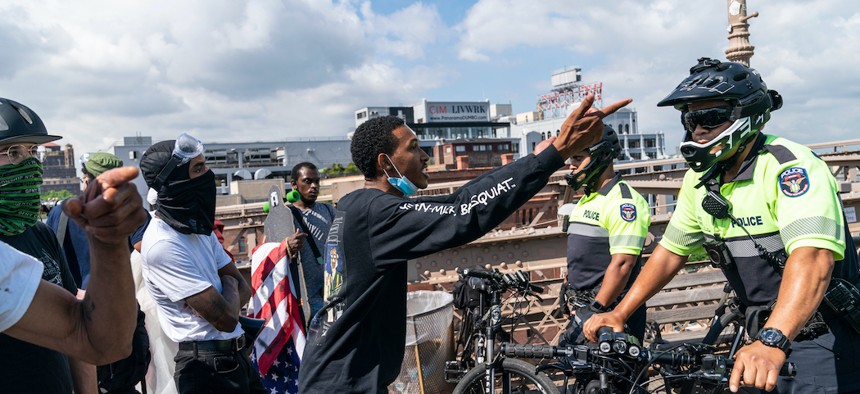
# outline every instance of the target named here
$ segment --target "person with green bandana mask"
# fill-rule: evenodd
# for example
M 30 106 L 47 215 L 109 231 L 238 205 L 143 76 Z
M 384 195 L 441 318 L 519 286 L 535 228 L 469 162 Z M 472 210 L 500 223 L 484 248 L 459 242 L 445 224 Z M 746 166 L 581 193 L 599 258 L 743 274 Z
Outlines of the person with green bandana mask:
M 39 188 L 42 181 L 42 166 L 37 154 L 39 145 L 57 140 L 59 136 L 49 135 L 40 118 L 25 105 L 0 97 L 0 241 L 41 263 L 41 267 L 17 258 L 4 261 L 1 279 L 7 300 L 14 300 L 25 309 L 17 318 L 7 321 L 0 310 L 0 376 L 4 391 L 19 393 L 53 393 L 96 392 L 95 381 L 83 378 L 92 366 L 60 352 L 66 352 L 89 361 L 111 362 L 123 355 L 103 348 L 93 350 L 93 345 L 105 338 L 106 330 L 103 326 L 108 323 L 122 336 L 131 335 L 134 312 L 132 302 L 130 310 L 117 313 L 116 305 L 134 301 L 131 289 L 125 290 L 126 283 L 116 276 L 106 280 L 117 283 L 105 284 L 105 274 L 100 275 L 95 295 L 79 300 L 75 299 L 76 285 L 53 231 L 39 219 L 41 205 Z M 129 237 L 130 232 L 117 231 L 112 228 L 142 223 L 143 213 L 133 214 L 125 206 L 119 210 L 130 219 L 139 217 L 140 221 L 115 218 L 108 235 L 96 235 L 93 225 L 98 222 L 96 215 L 104 211 L 105 203 L 110 206 L 112 197 L 126 203 L 135 204 L 135 197 L 130 196 L 127 183 L 134 175 L 132 169 L 124 169 L 123 175 L 113 177 L 123 192 L 99 196 L 103 187 L 113 189 L 102 181 L 83 199 L 75 199 L 76 212 L 69 216 L 89 230 L 95 261 L 110 261 L 109 266 L 100 267 L 102 272 L 126 273 L 130 282 L 130 268 L 114 266 L 125 261 L 128 265 L 128 251 L 112 251 L 117 236 Z M 16 279 L 11 283 L 6 283 L 22 266 L 28 266 L 40 274 L 41 282 L 29 277 Z M 114 320 L 127 316 L 129 321 L 91 322 L 95 319 Z M 94 222 L 80 221 L 86 215 L 92 215 Z M 105 301 L 106 290 L 116 299 Z M 126 347 L 110 343 L 120 351 Z M 25 298 L 30 288 L 36 291 Z M 98 312 L 95 307 L 96 300 L 100 303 Z M 3 244 L 4 257 L 8 248 Z M 101 204 L 101 209 L 89 208 Z M 137 194 L 137 205 L 141 204 Z M 96 357 L 92 354 L 105 353 Z

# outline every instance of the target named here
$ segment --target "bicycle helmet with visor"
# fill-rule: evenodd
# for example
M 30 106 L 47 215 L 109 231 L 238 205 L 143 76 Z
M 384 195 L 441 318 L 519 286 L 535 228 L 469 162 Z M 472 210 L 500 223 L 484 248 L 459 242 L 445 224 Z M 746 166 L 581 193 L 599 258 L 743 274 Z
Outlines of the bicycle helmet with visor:
M 700 58 L 697 64 L 690 69 L 690 75 L 685 79 L 666 97 L 656 105 L 661 106 L 672 106 L 681 111 L 681 119 L 686 131 L 684 142 L 680 146 L 681 154 L 695 172 L 702 172 L 711 168 L 716 164 L 732 157 L 761 130 L 770 117 L 770 112 L 779 109 L 782 105 L 782 98 L 775 90 L 769 90 L 757 71 L 739 63 L 731 62 L 722 62 L 716 59 Z M 711 141 L 704 143 L 698 143 L 692 140 L 692 134 L 697 125 L 707 129 L 715 128 L 728 121 L 733 121 L 732 125 Z M 692 111 L 688 110 L 689 103 L 707 100 L 722 100 L 726 102 L 725 106 Z
M 590 161 L 585 167 L 578 169 L 570 174 L 564 175 L 567 182 L 574 190 L 578 190 L 584 186 L 588 195 L 592 191 L 599 176 L 615 159 L 622 150 L 617 134 L 614 129 L 605 124 L 602 139 L 587 149 L 590 155 Z

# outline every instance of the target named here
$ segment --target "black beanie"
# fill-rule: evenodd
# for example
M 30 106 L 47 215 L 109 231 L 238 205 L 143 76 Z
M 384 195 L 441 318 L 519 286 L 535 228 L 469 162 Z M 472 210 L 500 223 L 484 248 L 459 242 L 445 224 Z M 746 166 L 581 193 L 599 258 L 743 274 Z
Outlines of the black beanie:
M 148 187 L 159 191 L 165 185 L 155 185 L 156 179 L 161 171 L 170 161 L 175 144 L 175 140 L 168 140 L 155 143 L 147 149 L 142 156 L 140 162 L 140 168 L 145 181 Z M 189 177 L 188 172 L 189 162 L 177 167 L 166 177 L 166 181 L 170 181 L 186 179 Z

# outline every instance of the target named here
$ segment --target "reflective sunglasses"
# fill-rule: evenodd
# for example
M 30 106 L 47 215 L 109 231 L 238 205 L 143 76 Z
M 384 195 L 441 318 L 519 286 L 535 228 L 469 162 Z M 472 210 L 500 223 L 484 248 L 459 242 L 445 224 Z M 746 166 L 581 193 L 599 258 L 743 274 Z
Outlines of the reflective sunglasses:
M 38 152 L 39 145 L 12 145 L 5 149 L 0 150 L 0 156 L 7 156 L 9 161 L 13 164 L 18 164 L 22 161 L 27 158 L 32 157 L 38 158 Z
M 697 125 L 707 130 L 711 130 L 716 128 L 729 121 L 733 120 L 733 109 L 726 107 L 716 107 L 714 108 L 710 108 L 692 111 L 684 111 L 682 114 L 682 122 L 686 130 L 691 132 L 694 131 Z

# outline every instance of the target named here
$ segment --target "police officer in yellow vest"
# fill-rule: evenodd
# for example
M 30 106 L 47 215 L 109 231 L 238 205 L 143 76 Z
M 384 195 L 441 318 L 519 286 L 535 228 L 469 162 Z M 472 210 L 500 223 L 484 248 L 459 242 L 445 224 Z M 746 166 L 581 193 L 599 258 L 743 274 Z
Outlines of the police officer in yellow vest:
M 758 72 L 741 64 L 702 58 L 674 91 L 657 105 L 680 109 L 686 136 L 680 151 L 692 169 L 686 172 L 675 211 L 662 239 L 629 292 L 612 312 L 594 316 L 584 328 L 585 335 L 592 341 L 599 326 L 610 326 L 617 330 L 636 309 L 668 283 L 698 245 L 703 245 L 712 259 L 720 266 L 747 311 L 748 344 L 738 351 L 728 386 L 733 392 L 744 386 L 787 393 L 860 392 L 860 321 L 857 254 L 846 225 L 836 182 L 827 165 L 806 147 L 783 138 L 760 133 L 771 112 L 781 107 L 782 99 L 777 92 L 768 89 Z M 796 378 L 777 376 L 785 360 L 797 364 Z
M 594 314 L 611 310 L 622 293 L 633 283 L 641 267 L 640 256 L 650 223 L 649 207 L 645 199 L 622 179 L 621 173 L 614 173 L 613 162 L 622 150 L 617 136 L 611 127 L 605 126 L 602 139 L 586 150 L 573 155 L 570 159 L 572 174 L 567 176 L 568 182 L 575 191 L 584 187 L 585 195 L 578 202 L 569 216 L 567 252 L 568 270 L 566 288 L 568 309 L 571 313 L 571 319 L 566 331 L 560 338 L 560 345 L 580 344 L 586 342 L 581 333 L 582 323 Z M 629 332 L 642 340 L 645 328 L 645 308 L 643 304 L 628 320 Z

